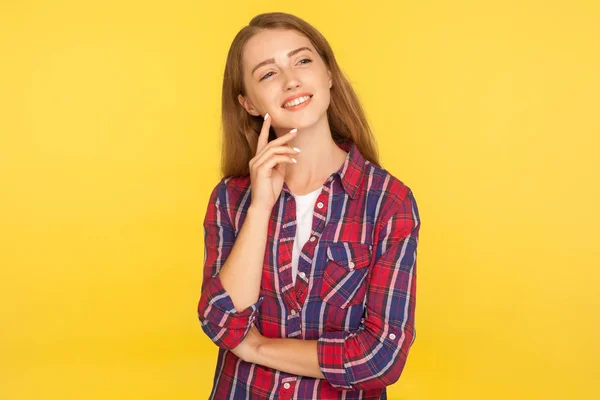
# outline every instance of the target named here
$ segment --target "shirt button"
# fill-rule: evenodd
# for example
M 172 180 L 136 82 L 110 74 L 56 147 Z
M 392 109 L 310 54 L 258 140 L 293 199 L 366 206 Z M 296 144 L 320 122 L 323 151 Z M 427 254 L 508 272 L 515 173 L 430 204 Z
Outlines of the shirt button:
M 307 278 L 306 277 L 305 273 L 304 272 L 300 272 L 299 276 L 303 279 Z
M 291 311 L 291 315 L 296 315 L 297 311 L 296 313 L 296 310 L 292 309 Z
M 389 337 L 391 340 L 395 340 L 396 339 L 396 335 L 392 333 L 389 335 Z
M 284 389 L 289 389 L 291 385 L 289 385 L 291 384 L 287 382 L 283 385 L 284 387 Z
M 320 209 L 322 209 L 324 205 L 322 202 L 318 202 L 317 207 Z
M 310 242 L 314 242 L 316 239 L 316 237 L 315 236 L 311 236 L 309 240 Z
M 348 264 L 348 265 L 350 269 L 354 269 L 355 265 L 354 262 L 350 261 Z

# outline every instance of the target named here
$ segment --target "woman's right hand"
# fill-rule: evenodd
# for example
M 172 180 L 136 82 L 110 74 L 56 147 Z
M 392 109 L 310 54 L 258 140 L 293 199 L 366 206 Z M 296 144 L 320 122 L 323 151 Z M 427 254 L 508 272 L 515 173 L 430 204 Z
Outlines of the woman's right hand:
M 271 117 L 267 114 L 263 123 L 257 143 L 256 155 L 250 160 L 249 165 L 251 184 L 251 207 L 270 213 L 281 192 L 285 176 L 286 164 L 296 164 L 295 156 L 300 151 L 286 144 L 296 136 L 296 129 L 268 143 L 269 131 L 271 124 Z

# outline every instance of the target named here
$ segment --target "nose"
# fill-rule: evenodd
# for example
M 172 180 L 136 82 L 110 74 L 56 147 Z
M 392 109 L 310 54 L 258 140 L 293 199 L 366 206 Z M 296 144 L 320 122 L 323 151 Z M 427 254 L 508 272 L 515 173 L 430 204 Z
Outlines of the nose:
M 284 91 L 288 91 L 292 90 L 301 86 L 301 82 L 300 81 L 294 73 L 289 71 L 285 73 L 285 78 Z

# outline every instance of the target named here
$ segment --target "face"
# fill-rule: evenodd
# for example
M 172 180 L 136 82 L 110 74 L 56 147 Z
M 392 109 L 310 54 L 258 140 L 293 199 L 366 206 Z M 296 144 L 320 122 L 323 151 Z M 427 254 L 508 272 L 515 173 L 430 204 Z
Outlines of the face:
M 246 44 L 243 53 L 243 68 L 246 96 L 238 95 L 238 100 L 251 115 L 263 116 L 268 112 L 272 119 L 271 123 L 274 128 L 305 128 L 316 124 L 325 117 L 330 102 L 331 74 L 308 38 L 293 30 L 265 30 L 253 36 Z

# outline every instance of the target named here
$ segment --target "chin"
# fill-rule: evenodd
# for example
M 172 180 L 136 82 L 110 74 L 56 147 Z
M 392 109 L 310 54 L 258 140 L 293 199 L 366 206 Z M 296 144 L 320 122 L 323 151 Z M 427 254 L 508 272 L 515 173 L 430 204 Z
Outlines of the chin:
M 286 119 L 283 119 L 285 126 L 289 126 L 291 129 L 295 128 L 299 129 L 307 128 L 317 124 L 323 119 L 327 120 L 327 108 L 321 109 L 316 109 L 311 110 L 307 109 L 306 112 L 298 111 L 288 114 L 292 115 L 286 115 Z
M 299 129 L 299 130 L 307 128 L 317 124 L 322 117 L 323 116 L 313 115 L 308 116 L 303 116 L 298 118 L 294 118 L 290 120 L 290 127 Z

